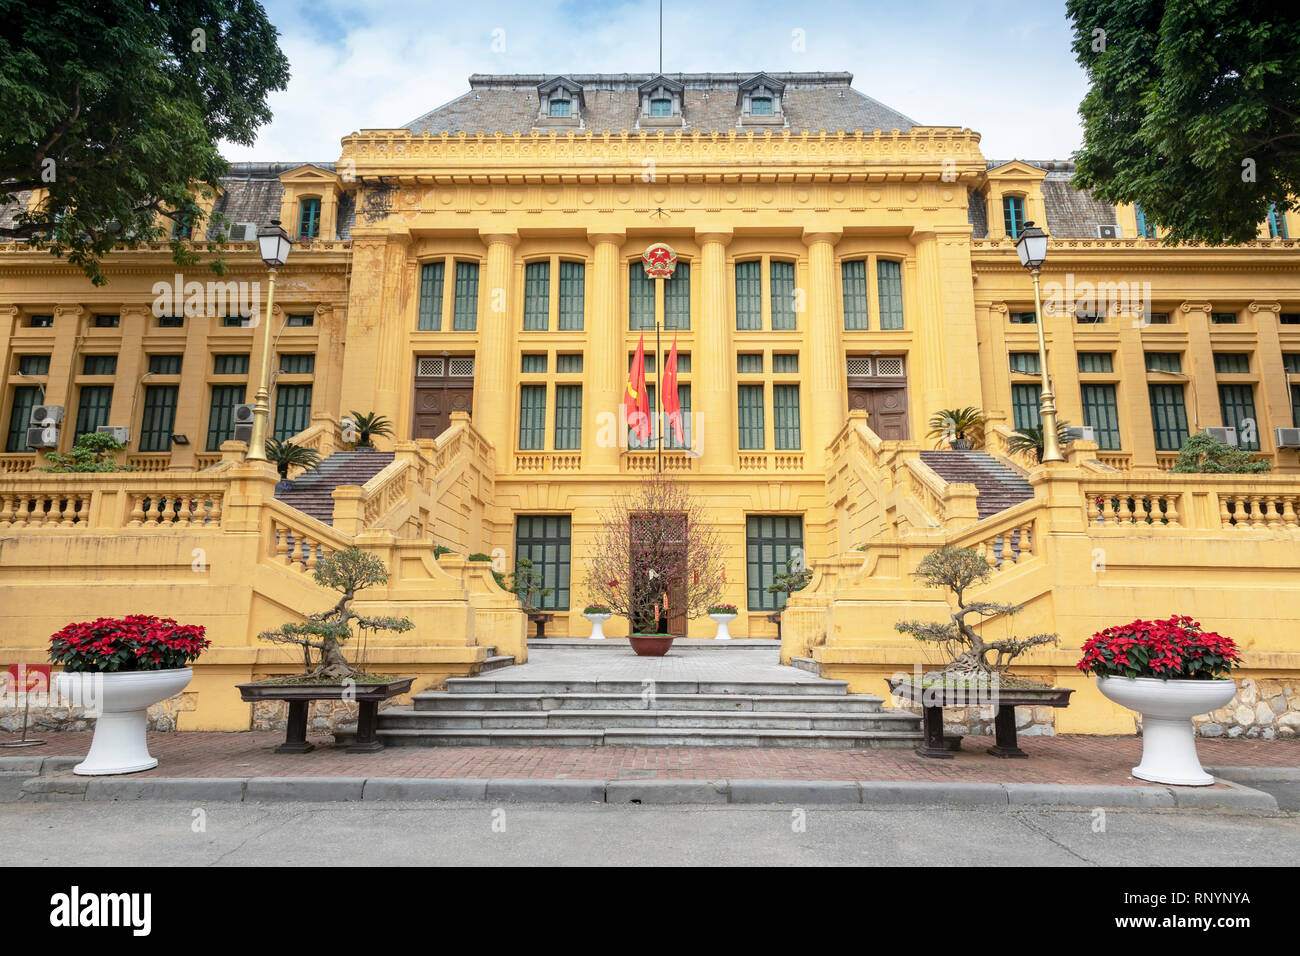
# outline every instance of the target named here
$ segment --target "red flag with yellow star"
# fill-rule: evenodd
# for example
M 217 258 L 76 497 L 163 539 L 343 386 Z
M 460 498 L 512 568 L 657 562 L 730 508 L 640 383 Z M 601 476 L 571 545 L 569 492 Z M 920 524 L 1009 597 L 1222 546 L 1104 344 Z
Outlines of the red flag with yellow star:
M 645 378 L 644 334 L 642 334 L 630 370 L 623 401 L 629 427 L 635 430 L 638 438 L 642 443 L 648 440 L 650 433 L 650 424 L 648 400 Z
M 664 368 L 662 407 L 679 445 L 684 445 L 684 436 L 681 407 L 678 396 L 677 377 L 677 342 L 675 334 L 672 347 Z

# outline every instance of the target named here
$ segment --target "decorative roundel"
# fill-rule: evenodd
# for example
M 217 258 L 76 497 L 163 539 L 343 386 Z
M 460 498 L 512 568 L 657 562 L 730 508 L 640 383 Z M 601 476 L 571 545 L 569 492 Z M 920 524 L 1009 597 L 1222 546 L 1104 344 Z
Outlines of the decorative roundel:
M 659 242 L 651 245 L 644 251 L 642 256 L 643 266 L 648 277 L 668 279 L 673 276 L 677 263 L 677 254 L 667 243 Z

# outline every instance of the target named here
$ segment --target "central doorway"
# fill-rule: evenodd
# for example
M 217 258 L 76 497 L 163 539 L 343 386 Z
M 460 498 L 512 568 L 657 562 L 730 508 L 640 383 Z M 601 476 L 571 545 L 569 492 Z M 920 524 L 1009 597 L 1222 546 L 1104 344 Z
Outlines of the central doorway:
M 451 412 L 464 412 L 472 415 L 474 380 L 474 358 L 470 356 L 417 356 L 414 383 L 412 439 L 434 439 L 449 427 Z
M 632 515 L 632 566 L 630 571 L 634 589 L 634 606 L 640 611 L 631 624 L 638 633 L 666 633 L 681 637 L 687 636 L 686 580 L 687 568 L 687 515 L 661 512 Z M 655 608 L 667 593 L 667 612 L 656 629 Z M 651 569 L 659 569 L 652 576 Z
M 850 410 L 864 410 L 868 412 L 868 426 L 881 438 L 887 440 L 905 440 L 909 438 L 907 387 L 903 356 L 850 356 L 847 361 L 847 378 L 848 406 Z

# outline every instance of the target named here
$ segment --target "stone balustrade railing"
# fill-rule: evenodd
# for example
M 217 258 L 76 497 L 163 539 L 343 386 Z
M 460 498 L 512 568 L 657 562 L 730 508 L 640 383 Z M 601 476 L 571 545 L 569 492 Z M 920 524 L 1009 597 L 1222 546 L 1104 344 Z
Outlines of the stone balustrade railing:
M 95 474 L 56 474 L 33 472 L 25 474 L 0 476 L 0 529 L 27 531 L 53 529 L 70 529 L 95 532 L 123 530 L 171 530 L 198 527 L 220 528 L 229 483 L 220 476 L 194 473 L 123 472 Z
M 1088 474 L 1080 483 L 1088 528 L 1142 534 L 1158 533 L 1180 529 L 1243 532 L 1255 531 L 1300 532 L 1300 477 L 1289 475 L 1267 475 L 1157 474 L 1145 476 Z

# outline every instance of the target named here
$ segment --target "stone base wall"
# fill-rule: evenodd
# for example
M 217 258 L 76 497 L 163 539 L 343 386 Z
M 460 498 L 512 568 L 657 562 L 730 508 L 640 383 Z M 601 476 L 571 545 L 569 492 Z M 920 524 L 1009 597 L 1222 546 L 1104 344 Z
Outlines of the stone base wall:
M 331 733 L 341 729 L 352 729 L 356 726 L 358 706 L 356 702 L 328 700 L 314 700 L 308 706 L 308 733 Z M 283 701 L 258 701 L 253 703 L 252 729 L 260 731 L 285 731 L 287 722 L 288 703 Z M 379 704 L 380 712 L 391 706 L 399 704 L 395 697 Z
M 48 694 L 32 694 L 26 720 L 29 737 L 44 732 L 93 730 L 95 718 L 85 707 L 52 702 Z M 147 714 L 147 729 L 151 732 L 170 732 L 177 730 L 178 714 L 195 709 L 196 692 L 183 692 L 148 708 Z M 0 731 L 18 734 L 22 732 L 24 713 L 24 695 L 19 694 L 14 705 L 14 695 L 0 698 Z
M 1300 737 L 1300 681 L 1288 681 L 1243 679 L 1239 681 L 1238 693 L 1226 707 L 1192 719 L 1199 737 L 1243 737 L 1255 739 L 1293 738 Z

